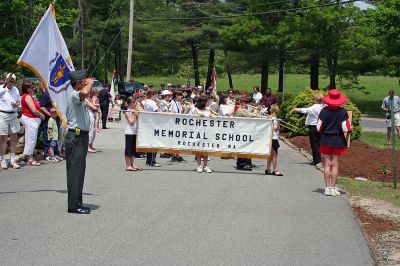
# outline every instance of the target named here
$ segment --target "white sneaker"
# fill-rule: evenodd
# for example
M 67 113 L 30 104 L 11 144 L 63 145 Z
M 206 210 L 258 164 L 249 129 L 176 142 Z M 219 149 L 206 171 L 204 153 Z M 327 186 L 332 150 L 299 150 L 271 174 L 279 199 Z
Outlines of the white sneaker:
M 51 156 L 48 156 L 44 159 L 47 161 L 51 162 Z
M 1 164 L 1 168 L 4 169 L 8 169 L 8 166 L 6 161 L 2 161 Z
M 197 172 L 200 173 L 204 172 L 203 171 L 203 168 L 200 166 L 197 167 Z
M 339 188 L 334 187 L 332 188 L 331 189 L 331 194 L 329 195 L 334 196 L 340 196 L 341 194 L 338 189 Z
M 58 161 L 62 161 L 65 160 L 61 157 L 57 155 L 54 156 L 56 160 L 57 159 Z
M 13 169 L 20 169 L 20 167 L 17 163 L 13 162 L 11 163 L 10 164 Z
M 331 192 L 332 188 L 330 187 L 326 187 L 324 191 L 324 195 L 326 196 L 330 196 L 331 194 Z
M 50 157 L 50 162 L 59 163 L 60 162 L 56 157 L 52 157 L 51 159 Z
M 207 173 L 212 173 L 213 171 L 207 166 L 205 166 L 203 170 Z

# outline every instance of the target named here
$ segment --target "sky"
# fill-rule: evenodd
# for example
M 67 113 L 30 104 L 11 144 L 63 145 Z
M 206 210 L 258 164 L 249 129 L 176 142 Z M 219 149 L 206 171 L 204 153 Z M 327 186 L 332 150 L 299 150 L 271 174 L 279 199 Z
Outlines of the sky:
M 360 8 L 364 10 L 365 9 L 374 7 L 372 5 L 368 4 L 363 1 L 357 1 L 359 2 L 355 2 L 354 5 L 359 7 Z

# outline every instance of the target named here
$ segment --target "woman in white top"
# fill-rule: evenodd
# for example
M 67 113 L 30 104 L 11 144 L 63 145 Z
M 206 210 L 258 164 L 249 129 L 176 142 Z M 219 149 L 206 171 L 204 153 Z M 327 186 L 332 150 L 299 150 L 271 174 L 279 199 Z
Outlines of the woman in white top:
M 277 115 L 279 112 L 279 108 L 277 104 L 273 104 L 275 105 L 272 105 L 270 110 L 271 116 L 273 123 L 273 129 L 272 146 L 270 158 L 268 159 L 266 168 L 265 173 L 267 175 L 283 176 L 283 175 L 278 169 L 278 150 L 280 146 L 279 143 L 279 131 L 280 129 L 279 124 L 279 120 L 277 119 Z M 272 172 L 271 169 L 271 165 L 272 167 Z
M 196 106 L 194 110 L 193 115 L 197 115 L 203 117 L 211 117 L 212 115 L 211 110 L 207 107 L 208 102 L 208 98 L 205 96 L 200 96 L 197 101 Z M 207 166 L 208 162 L 208 156 L 205 156 L 200 154 L 196 154 L 197 166 L 198 164 L 197 171 L 198 173 L 202 173 L 203 171 L 207 173 L 212 173 L 212 170 Z
M 138 113 L 136 109 L 136 104 L 141 101 L 141 97 L 132 96 L 128 98 L 126 103 L 120 109 L 125 110 L 124 115 L 126 119 L 125 134 L 125 158 L 126 166 L 125 171 L 141 171 L 142 169 L 134 164 L 134 159 L 137 155 L 136 150 L 136 141 L 138 117 Z
M 223 93 L 220 97 L 219 102 L 219 114 L 222 116 L 233 116 L 235 110 L 234 105 L 229 105 L 227 102 L 227 96 L 224 94 Z
M 324 106 L 322 102 L 324 96 L 320 93 L 314 94 L 314 104 L 307 108 L 294 108 L 291 112 L 296 112 L 304 114 L 308 114 L 307 115 L 305 123 L 309 129 L 309 140 L 312 151 L 313 159 L 313 165 L 317 165 L 321 163 L 320 142 L 320 135 L 317 129 L 317 123 L 319 115 Z

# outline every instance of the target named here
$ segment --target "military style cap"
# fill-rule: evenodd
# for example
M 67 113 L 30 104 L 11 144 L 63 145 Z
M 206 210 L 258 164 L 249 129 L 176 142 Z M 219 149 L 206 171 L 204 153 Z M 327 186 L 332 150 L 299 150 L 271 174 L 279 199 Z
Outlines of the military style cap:
M 78 71 L 73 71 L 68 73 L 69 77 L 71 82 L 74 82 L 88 78 L 88 75 L 87 70 L 76 70 Z

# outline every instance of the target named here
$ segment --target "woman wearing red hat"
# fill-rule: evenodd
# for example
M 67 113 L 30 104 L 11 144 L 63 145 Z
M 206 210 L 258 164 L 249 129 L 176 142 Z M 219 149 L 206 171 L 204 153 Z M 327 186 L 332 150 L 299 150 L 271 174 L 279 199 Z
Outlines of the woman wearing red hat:
M 346 154 L 347 143 L 345 138 L 344 133 L 351 131 L 351 125 L 347 111 L 342 107 L 348 100 L 346 96 L 341 93 L 339 89 L 332 89 L 323 99 L 323 101 L 327 106 L 321 110 L 317 124 L 317 128 L 321 135 L 320 150 L 323 155 L 324 153 L 324 176 L 326 188 L 325 187 L 324 195 L 329 196 L 339 196 L 340 192 L 336 187 L 336 182 L 338 173 L 339 161 L 339 155 Z

